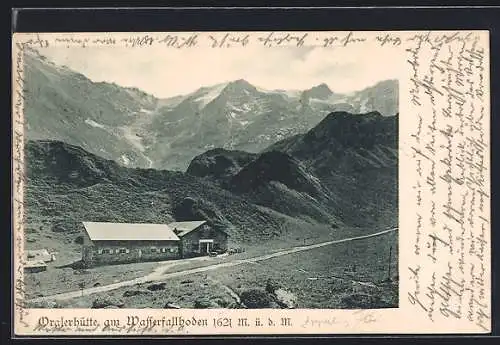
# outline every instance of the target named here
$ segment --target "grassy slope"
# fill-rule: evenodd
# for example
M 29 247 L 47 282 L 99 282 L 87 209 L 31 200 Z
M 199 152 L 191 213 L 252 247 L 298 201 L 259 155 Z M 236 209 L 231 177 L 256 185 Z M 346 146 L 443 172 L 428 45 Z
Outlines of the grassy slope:
M 217 275 L 219 280 L 240 293 L 245 290 L 256 287 L 264 288 L 268 277 L 280 283 L 288 290 L 297 295 L 299 308 L 346 308 L 351 307 L 344 298 L 354 293 L 374 295 L 380 296 L 383 305 L 397 307 L 398 284 L 384 285 L 383 280 L 387 278 L 389 250 L 392 246 L 391 275 L 393 279 L 397 279 L 398 273 L 398 255 L 397 234 L 392 233 L 384 236 L 351 242 L 350 244 L 342 243 L 320 248 L 310 251 L 283 256 L 251 265 L 246 265 L 242 268 L 230 268 L 218 270 Z M 375 289 L 352 284 L 350 280 L 373 283 L 381 288 Z
M 333 245 L 301 253 L 292 254 L 254 264 L 248 264 L 167 280 L 163 290 L 152 292 L 146 288 L 152 284 L 140 284 L 111 291 L 60 302 L 59 307 L 73 308 L 77 307 L 88 308 L 97 297 L 110 297 L 123 300 L 125 308 L 163 308 L 167 302 L 174 303 L 184 308 L 193 308 L 195 301 L 200 299 L 233 301 L 233 297 L 227 292 L 228 288 L 239 295 L 244 291 L 256 288 L 264 289 L 268 279 L 272 279 L 297 296 L 298 308 L 330 308 L 334 309 L 355 308 L 385 308 L 398 306 L 398 271 L 397 267 L 398 257 L 397 234 L 392 233 L 383 236 L 353 242 L 349 245 L 341 244 Z M 391 274 L 392 282 L 387 281 L 389 247 L 392 247 Z M 375 286 L 365 286 L 352 283 L 352 280 L 375 284 Z M 137 295 L 128 297 L 123 295 L 128 291 L 137 291 Z
M 75 242 L 82 234 L 80 225 L 82 221 L 102 221 L 168 223 L 173 220 L 174 209 L 185 197 L 195 197 L 202 200 L 205 205 L 219 212 L 230 226 L 230 246 L 241 246 L 252 249 L 257 244 L 263 248 L 269 250 L 263 243 L 269 241 L 271 245 L 297 245 L 304 236 L 320 239 L 329 239 L 331 228 L 313 222 L 297 219 L 264 207 L 253 204 L 206 180 L 179 173 L 164 171 L 127 169 L 69 145 L 46 142 L 30 142 L 27 149 L 28 167 L 28 179 L 25 193 L 27 217 L 26 230 L 26 249 L 46 248 L 57 253 L 57 261 L 49 266 L 49 271 L 27 276 L 26 282 L 30 295 L 38 293 L 51 294 L 75 289 L 80 281 L 85 281 L 87 285 L 98 282 L 105 284 L 142 274 L 143 270 L 150 271 L 155 266 L 150 264 L 98 268 L 90 271 L 90 275 L 79 275 L 70 268 L 56 268 L 75 262 L 81 258 L 81 245 Z
M 313 200 L 291 188 L 275 183 L 262 190 L 254 190 L 259 196 L 237 195 L 223 188 L 216 182 L 177 172 L 125 168 L 112 161 L 105 160 L 76 147 L 62 143 L 46 142 L 30 142 L 27 149 L 28 168 L 27 205 L 27 248 L 45 248 L 58 251 L 58 265 L 64 265 L 80 259 L 80 246 L 74 243 L 81 234 L 80 225 L 82 221 L 102 221 L 166 223 L 172 221 L 177 208 L 187 196 L 201 200 L 204 210 L 211 214 L 220 215 L 230 235 L 230 245 L 239 245 L 271 251 L 276 248 L 297 245 L 303 238 L 316 243 L 342 233 L 346 238 L 345 223 L 335 230 L 329 226 L 331 219 L 337 218 L 359 227 L 370 225 L 372 229 L 364 229 L 365 233 L 397 225 L 397 216 L 396 171 L 394 167 L 381 168 L 347 174 L 337 173 L 322 178 L 322 188 L 327 188 L 339 207 L 331 207 Z M 40 275 L 41 280 L 32 279 L 27 282 L 31 291 L 59 292 L 74 289 L 76 278 L 68 278 L 73 273 L 64 269 L 52 269 Z M 120 267 L 117 272 L 104 279 L 106 284 L 128 270 L 132 272 L 143 269 L 139 266 Z M 94 282 L 106 276 L 107 268 L 94 271 L 90 280 Z M 290 183 L 294 183 L 297 177 L 293 168 L 289 173 Z M 59 285 L 53 283 L 58 281 L 65 282 Z
M 337 198 L 339 206 L 339 215 L 344 221 L 352 226 L 369 226 L 381 228 L 398 226 L 398 172 L 396 167 L 369 169 L 362 172 L 364 173 L 352 173 L 348 175 L 333 174 L 328 177 L 323 178 L 324 186 L 335 191 L 335 194 L 343 197 Z

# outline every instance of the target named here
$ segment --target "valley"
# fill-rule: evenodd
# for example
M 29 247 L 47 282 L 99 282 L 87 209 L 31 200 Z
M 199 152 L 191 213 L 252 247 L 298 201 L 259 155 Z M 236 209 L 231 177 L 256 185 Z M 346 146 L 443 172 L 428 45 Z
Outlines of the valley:
M 57 307 L 92 307 L 95 298 L 120 299 L 110 307 L 163 307 L 169 303 L 189 307 L 242 307 L 233 301 L 235 295 L 242 297 L 248 292 L 260 294 L 270 279 L 284 286 L 283 290 L 297 298 L 297 307 L 318 308 L 342 308 L 356 306 L 397 307 L 397 231 L 378 233 L 398 226 L 398 140 L 397 81 L 385 81 L 350 95 L 336 94 L 324 83 L 305 90 L 265 90 L 242 79 L 200 88 L 192 93 L 162 100 L 134 88 L 124 88 L 111 83 L 95 83 L 78 73 L 54 64 L 35 52 L 27 52 L 26 84 L 25 249 L 46 249 L 56 254 L 57 260 L 49 263 L 46 271 L 26 274 L 26 297 L 44 302 L 43 308 L 54 304 L 48 296 L 78 290 L 80 286 L 96 290 L 95 296 L 73 296 Z M 228 248 L 244 248 L 244 252 L 233 255 L 165 263 L 144 262 L 83 269 L 80 264 L 82 252 L 81 222 L 152 223 L 162 224 L 202 219 L 228 234 Z M 156 283 L 164 283 L 157 293 L 150 293 L 147 276 L 154 273 Z M 278 298 L 272 293 L 260 296 L 270 303 Z M 116 289 L 106 290 L 109 284 L 117 284 Z M 166 301 L 167 292 L 176 298 Z M 389 266 L 392 274 L 384 277 Z M 175 276 L 182 271 L 185 279 Z

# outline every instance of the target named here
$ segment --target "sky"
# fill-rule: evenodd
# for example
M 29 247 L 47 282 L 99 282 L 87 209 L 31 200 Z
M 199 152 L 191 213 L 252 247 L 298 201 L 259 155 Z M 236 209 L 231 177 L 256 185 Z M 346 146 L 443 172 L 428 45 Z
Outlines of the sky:
M 353 46 L 335 50 L 318 47 L 304 47 L 300 48 L 282 47 L 272 48 L 254 47 L 223 49 L 169 49 L 154 47 L 145 49 L 135 48 L 104 48 L 100 47 L 74 48 L 58 47 L 41 49 L 40 53 L 59 65 L 64 65 L 83 74 L 95 82 L 105 81 L 128 87 L 136 87 L 157 97 L 164 98 L 190 93 L 201 87 L 239 79 L 244 79 L 256 86 L 267 89 L 303 90 L 325 82 L 335 93 L 350 93 L 372 85 L 381 80 L 398 78 L 399 65 L 402 60 L 397 51 L 385 50 L 378 53 L 366 46 Z

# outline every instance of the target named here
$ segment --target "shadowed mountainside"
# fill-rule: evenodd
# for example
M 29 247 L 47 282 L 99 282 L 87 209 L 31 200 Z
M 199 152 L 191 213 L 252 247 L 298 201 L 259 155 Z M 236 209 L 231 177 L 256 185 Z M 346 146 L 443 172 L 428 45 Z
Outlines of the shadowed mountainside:
M 376 112 L 358 115 L 341 112 L 335 112 L 330 114 L 315 127 L 306 133 L 290 137 L 271 146 L 255 159 L 238 169 L 236 165 L 223 176 L 207 174 L 203 162 L 210 162 L 210 169 L 217 172 L 216 162 L 228 159 L 241 160 L 247 155 L 233 151 L 207 152 L 193 159 L 187 173 L 218 183 L 223 187 L 247 198 L 258 204 L 269 206 L 279 210 L 308 207 L 314 210 L 315 217 L 330 222 L 340 221 L 351 225 L 382 224 L 386 225 L 397 224 L 398 158 L 398 116 L 384 117 Z M 329 215 L 334 215 L 335 220 L 330 219 Z
M 72 145 L 55 141 L 30 141 L 26 143 L 27 178 L 26 191 L 27 233 L 34 238 L 53 232 L 68 234 L 77 234 L 81 221 L 134 222 L 167 223 L 177 219 L 198 219 L 203 218 L 226 229 L 234 242 L 252 242 L 265 240 L 277 236 L 290 229 L 313 227 L 324 219 L 316 211 L 306 207 L 277 210 L 254 203 L 248 198 L 225 189 L 215 182 L 183 173 L 150 169 L 126 168 L 113 161 L 104 159 Z
M 382 117 L 376 113 L 363 116 L 341 113 L 332 113 L 308 133 L 290 138 L 257 155 L 240 151 L 212 150 L 194 159 L 188 173 L 124 167 L 111 160 L 104 159 L 75 146 L 55 141 L 29 141 L 26 146 L 27 174 L 27 202 L 28 228 L 35 232 L 43 228 L 59 232 L 75 232 L 80 221 L 153 222 L 169 222 L 175 219 L 204 218 L 225 228 L 236 241 L 257 241 L 275 236 L 288 227 L 299 228 L 313 224 L 386 227 L 397 224 L 397 143 L 397 117 Z M 356 140 L 349 130 L 362 135 L 363 140 Z

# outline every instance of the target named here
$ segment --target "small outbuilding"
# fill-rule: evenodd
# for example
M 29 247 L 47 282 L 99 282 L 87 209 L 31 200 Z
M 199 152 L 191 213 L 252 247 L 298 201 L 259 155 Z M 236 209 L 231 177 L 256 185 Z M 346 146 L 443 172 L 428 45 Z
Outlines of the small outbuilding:
M 35 273 L 45 271 L 47 270 L 47 264 L 42 260 L 31 260 L 24 263 L 24 271 L 28 273 Z
M 28 261 L 37 261 L 50 262 L 55 261 L 55 253 L 51 253 L 46 249 L 40 249 L 36 250 L 26 250 L 25 253 L 26 258 L 24 258 Z

